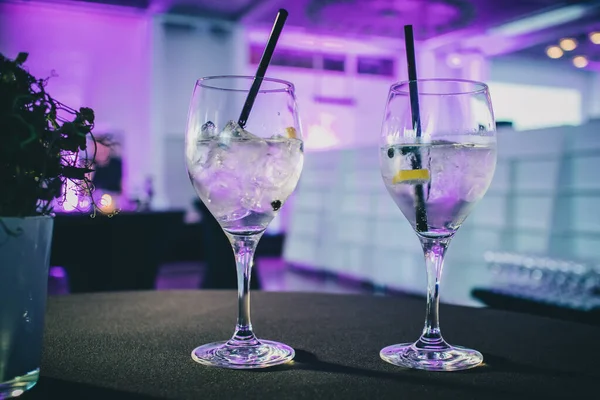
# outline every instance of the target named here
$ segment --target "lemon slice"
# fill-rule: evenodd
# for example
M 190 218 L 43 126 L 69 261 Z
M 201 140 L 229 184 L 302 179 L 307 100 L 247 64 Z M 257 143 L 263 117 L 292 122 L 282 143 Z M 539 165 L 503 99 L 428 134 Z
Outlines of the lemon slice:
M 429 170 L 425 169 L 418 169 L 414 170 L 401 170 L 393 177 L 392 182 L 393 184 L 402 183 L 418 184 L 423 183 L 429 182 L 430 178 Z
M 287 137 L 291 139 L 296 139 L 297 137 L 297 133 L 295 128 L 293 127 L 287 127 L 286 129 Z

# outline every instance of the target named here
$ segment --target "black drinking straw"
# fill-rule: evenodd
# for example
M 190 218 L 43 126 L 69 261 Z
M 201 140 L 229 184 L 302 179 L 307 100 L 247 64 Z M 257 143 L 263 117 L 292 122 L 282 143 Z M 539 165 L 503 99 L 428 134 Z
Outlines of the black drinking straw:
M 240 127 L 244 128 L 260 88 L 273 54 L 278 40 L 288 16 L 288 12 L 284 9 L 280 9 L 276 18 L 266 46 L 258 66 L 256 74 L 252 85 L 250 89 L 244 105 L 238 121 Z
M 420 138 L 422 133 L 421 128 L 420 113 L 418 93 L 418 88 L 413 29 L 412 25 L 405 25 L 404 27 L 406 52 L 408 69 L 409 83 L 409 92 L 411 108 L 412 123 L 413 129 L 416 133 L 416 137 Z M 425 205 L 423 185 L 415 184 L 416 228 L 416 232 L 426 232 L 428 228 L 426 209 Z M 414 152 L 414 157 L 412 164 L 413 169 L 421 169 L 422 165 L 420 152 L 418 150 Z

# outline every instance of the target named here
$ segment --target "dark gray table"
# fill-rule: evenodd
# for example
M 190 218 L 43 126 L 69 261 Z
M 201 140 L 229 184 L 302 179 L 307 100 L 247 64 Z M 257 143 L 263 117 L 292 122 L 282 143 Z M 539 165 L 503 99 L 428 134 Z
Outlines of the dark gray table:
M 442 326 L 446 339 L 453 343 L 474 347 L 484 354 L 486 364 L 469 372 L 433 373 L 401 369 L 381 361 L 378 352 L 384 345 L 416 339 L 421 329 L 424 316 L 424 301 L 404 298 L 288 293 L 253 293 L 253 320 L 257 334 L 261 337 L 282 341 L 297 349 L 297 357 L 292 365 L 257 371 L 238 371 L 204 367 L 190 360 L 190 352 L 196 345 L 230 337 L 235 320 L 236 294 L 232 291 L 168 291 L 161 292 L 112 293 L 79 295 L 50 298 L 46 324 L 45 346 L 40 383 L 29 393 L 29 398 L 132 399 L 162 398 L 175 399 L 371 399 L 421 398 L 425 399 L 516 398 L 572 398 L 595 392 L 600 381 L 600 328 L 507 312 L 442 305 Z

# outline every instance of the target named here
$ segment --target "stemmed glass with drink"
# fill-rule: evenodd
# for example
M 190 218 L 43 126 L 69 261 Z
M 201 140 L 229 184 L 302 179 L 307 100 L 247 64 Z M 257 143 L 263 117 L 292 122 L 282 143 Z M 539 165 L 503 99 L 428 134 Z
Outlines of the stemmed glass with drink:
M 483 356 L 478 351 L 448 344 L 441 335 L 439 314 L 440 284 L 446 251 L 455 233 L 490 186 L 496 167 L 496 126 L 488 87 L 484 83 L 458 79 L 417 79 L 413 31 L 411 24 L 404 27 L 409 80 L 390 87 L 380 139 L 381 150 L 379 155 L 382 178 L 388 191 L 416 233 L 423 249 L 427 271 L 427 306 L 423 331 L 417 342 L 392 345 L 381 350 L 380 357 L 389 363 L 405 367 L 435 371 L 452 371 L 473 368 L 483 362 Z
M 414 79 L 394 85 L 390 88 L 380 140 L 380 163 L 382 178 L 389 193 L 417 234 L 424 252 L 427 272 L 427 301 L 425 325 L 420 338 L 415 342 L 389 346 L 381 350 L 380 355 L 384 360 L 393 364 L 418 369 L 444 371 L 468 369 L 480 364 L 484 358 L 478 351 L 448 344 L 441 335 L 439 316 L 439 288 L 445 255 L 451 240 L 478 201 L 484 196 L 493 178 L 496 162 L 496 139 L 495 124 L 488 87 L 484 83 L 455 79 L 418 79 Z M 409 64 L 415 58 L 409 56 Z
M 192 358 L 201 364 L 238 369 L 262 368 L 289 362 L 294 356 L 294 350 L 285 344 L 256 338 L 250 318 L 250 279 L 255 249 L 263 233 L 296 187 L 303 165 L 303 145 L 294 88 L 290 82 L 264 77 L 270 59 L 287 14 L 286 10 L 280 10 L 256 76 L 217 76 L 202 78 L 197 81 L 191 102 L 186 133 L 185 154 L 188 173 L 197 194 L 220 225 L 231 243 L 236 261 L 238 280 L 238 318 L 234 334 L 230 340 L 206 344 L 193 350 Z
M 450 345 L 442 338 L 439 322 L 439 288 L 445 253 L 452 238 L 478 201 L 483 197 L 492 180 L 496 162 L 496 148 L 495 125 L 487 86 L 481 83 L 461 80 L 432 80 L 416 80 L 420 101 L 421 134 L 417 135 L 412 122 L 409 82 L 393 85 L 390 90 L 381 137 L 380 161 L 382 177 L 388 191 L 417 234 L 424 251 L 427 271 L 427 303 L 425 327 L 419 340 L 414 343 L 389 346 L 381 351 L 381 357 L 391 363 L 408 367 L 430 370 L 458 370 L 474 367 L 482 362 L 482 355 L 477 351 Z
M 189 176 L 198 195 L 221 226 L 232 245 L 235 255 L 238 276 L 239 312 L 235 335 L 228 341 L 199 346 L 192 355 L 195 360 L 203 364 L 234 368 L 254 368 L 270 366 L 289 361 L 295 353 L 290 347 L 279 343 L 257 339 L 253 332 L 250 316 L 249 284 L 254 252 L 263 233 L 296 187 L 303 165 L 303 150 L 293 85 L 286 81 L 264 78 L 247 125 L 244 129 L 237 123 L 237 115 L 255 77 L 223 76 L 198 79 L 192 100 L 186 137 L 186 159 Z
M 458 370 L 473 367 L 482 362 L 482 355 L 477 351 L 449 345 L 442 337 L 439 322 L 439 288 L 445 255 L 451 240 L 473 208 L 486 192 L 494 175 L 496 160 L 496 145 L 495 126 L 487 86 L 482 83 L 459 80 L 432 80 L 416 80 L 419 90 L 422 131 L 419 137 L 413 128 L 410 107 L 409 81 L 391 86 L 381 137 L 380 163 L 382 178 L 389 193 L 417 234 L 424 252 L 427 271 L 427 303 L 425 327 L 419 340 L 413 343 L 390 346 L 381 351 L 381 358 L 396 365 L 429 370 Z

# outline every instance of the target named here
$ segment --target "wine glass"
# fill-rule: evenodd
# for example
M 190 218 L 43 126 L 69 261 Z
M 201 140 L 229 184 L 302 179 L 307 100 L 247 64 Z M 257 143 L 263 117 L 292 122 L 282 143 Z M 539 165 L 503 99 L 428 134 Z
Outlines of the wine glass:
M 294 356 L 294 350 L 285 344 L 259 339 L 254 334 L 250 318 L 250 281 L 255 249 L 263 233 L 296 187 L 303 165 L 303 144 L 293 84 L 279 79 L 261 78 L 262 82 L 247 122 L 243 127 L 237 122 L 255 77 L 249 76 L 216 76 L 198 79 L 192 96 L 187 125 L 185 146 L 188 174 L 199 197 L 219 223 L 232 246 L 236 261 L 238 285 L 238 316 L 235 331 L 230 340 L 202 345 L 192 351 L 192 358 L 201 364 L 236 369 L 262 368 L 289 362 Z
M 394 84 L 390 88 L 380 140 L 380 165 L 382 177 L 388 191 L 417 234 L 424 252 L 427 274 L 427 300 L 425 326 L 420 338 L 414 343 L 392 345 L 381 350 L 380 355 L 383 360 L 396 365 L 412 368 L 436 371 L 462 370 L 478 366 L 484 359 L 478 351 L 448 344 L 442 337 L 439 322 L 439 288 L 445 254 L 452 238 L 478 201 L 484 196 L 493 178 L 496 162 L 496 140 L 495 123 L 488 88 L 484 83 L 454 79 L 420 79 Z M 411 101 L 411 87 L 414 95 Z

